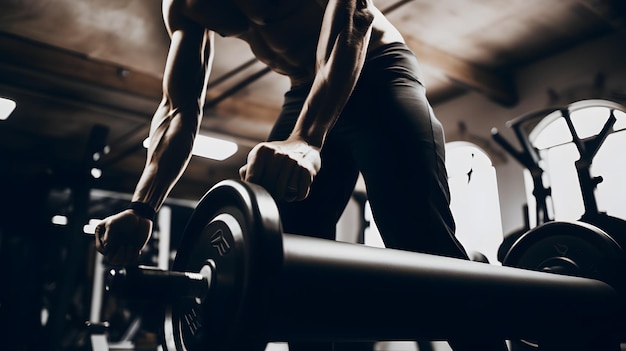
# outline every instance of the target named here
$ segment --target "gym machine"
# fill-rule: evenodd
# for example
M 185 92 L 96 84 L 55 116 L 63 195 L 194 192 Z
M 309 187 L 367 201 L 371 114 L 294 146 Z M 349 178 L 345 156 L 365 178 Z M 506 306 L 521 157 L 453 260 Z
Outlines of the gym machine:
M 499 144 L 530 173 L 533 185 L 533 195 L 536 204 L 535 225 L 531 230 L 529 226 L 506 237 L 497 254 L 502 265 L 600 279 L 608 282 L 622 294 L 624 281 L 620 276 L 624 269 L 623 249 L 626 244 L 626 222 L 619 218 L 611 216 L 599 210 L 595 195 L 596 188 L 604 179 L 600 176 L 591 176 L 591 166 L 594 158 L 608 136 L 612 132 L 616 121 L 615 112 L 625 110 L 620 104 L 604 101 L 595 101 L 592 106 L 605 107 L 609 115 L 601 129 L 597 134 L 584 139 L 580 137 L 572 121 L 571 115 L 581 104 L 576 104 L 560 107 L 552 107 L 527 114 L 508 122 L 507 126 L 512 129 L 522 148 L 519 152 L 494 128 L 491 133 L 495 141 Z M 580 156 L 574 163 L 584 206 L 584 214 L 576 221 L 571 222 L 555 221 L 549 214 L 548 207 L 551 188 L 545 186 L 542 178 L 544 171 L 540 165 L 541 158 L 539 150 L 534 147 L 530 139 L 531 132 L 543 119 L 550 115 L 563 119 L 571 136 L 571 141 L 575 146 Z M 534 349 L 538 347 L 537 342 L 520 338 L 515 349 Z

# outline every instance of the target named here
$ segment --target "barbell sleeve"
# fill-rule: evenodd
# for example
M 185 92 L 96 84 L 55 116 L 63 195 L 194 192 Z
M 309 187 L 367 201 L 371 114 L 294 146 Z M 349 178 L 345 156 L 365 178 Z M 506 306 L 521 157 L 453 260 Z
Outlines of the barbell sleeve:
M 191 298 L 203 299 L 208 296 L 211 283 L 212 271 L 211 265 L 207 264 L 198 272 L 186 272 L 168 271 L 153 267 L 145 266 L 118 268 L 113 268 L 109 270 L 105 280 L 105 289 L 116 296 L 129 299 L 152 300 L 167 302 L 175 301 L 180 299 Z

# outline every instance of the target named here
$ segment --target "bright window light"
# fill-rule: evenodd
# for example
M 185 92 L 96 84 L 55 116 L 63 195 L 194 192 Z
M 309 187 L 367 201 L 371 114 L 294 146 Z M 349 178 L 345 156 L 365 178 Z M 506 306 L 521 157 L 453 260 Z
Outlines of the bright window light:
M 0 120 L 6 120 L 16 107 L 16 103 L 12 100 L 7 98 L 1 97 L 0 98 Z
M 602 177 L 602 181 L 592 190 L 600 212 L 626 220 L 626 210 L 623 200 L 626 195 L 626 184 L 623 180 L 626 176 L 626 114 L 621 106 L 608 101 L 598 100 L 587 100 L 569 105 L 572 123 L 578 136 L 582 139 L 597 136 L 607 122 L 612 110 L 616 120 L 612 131 L 606 137 L 597 153 L 593 158 L 590 170 L 592 177 Z M 529 134 L 532 145 L 539 150 L 542 161 L 541 167 L 545 171 L 543 180 L 552 192 L 548 204 L 552 206 L 554 220 L 578 220 L 586 211 L 581 188 L 581 183 L 574 163 L 581 158 L 565 120 L 558 111 L 544 117 Z M 524 179 L 528 184 L 527 199 L 534 209 L 534 198 L 532 194 L 532 178 L 528 177 Z
M 456 224 L 456 237 L 464 246 L 467 250 L 481 252 L 494 264 L 498 264 L 497 251 L 503 239 L 502 232 L 501 216 L 496 171 L 487 153 L 475 144 L 461 141 L 446 142 L 446 158 L 445 162 L 448 173 L 448 181 L 451 197 L 450 208 L 454 216 Z
M 221 161 L 230 157 L 236 153 L 238 149 L 238 145 L 236 143 L 212 137 L 202 135 L 198 135 L 195 140 L 192 152 L 195 155 L 215 160 Z M 146 149 L 149 144 L 149 137 L 143 141 L 143 145 Z

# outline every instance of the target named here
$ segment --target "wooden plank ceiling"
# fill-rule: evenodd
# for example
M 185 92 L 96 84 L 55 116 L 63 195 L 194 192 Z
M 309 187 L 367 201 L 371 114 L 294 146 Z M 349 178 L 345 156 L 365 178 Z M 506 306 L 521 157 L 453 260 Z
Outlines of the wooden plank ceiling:
M 0 14 L 0 94 L 17 100 L 18 108 L 8 120 L 0 122 L 0 176 L 5 177 L 33 177 L 52 174 L 67 180 L 80 169 L 91 129 L 97 125 L 105 126 L 110 151 L 99 163 L 104 172 L 95 187 L 124 192 L 131 192 L 146 157 L 141 143 L 147 134 L 150 117 L 160 98 L 160 81 L 169 41 L 162 22 L 159 1 L 133 0 L 49 1 L 6 1 Z M 623 28 L 624 1 L 618 0 L 376 0 L 376 4 L 401 31 L 421 61 L 430 100 L 434 105 L 469 91 L 476 91 L 503 105 L 512 106 L 518 99 L 514 74 L 517 69 L 589 39 Z M 266 136 L 276 116 L 288 83 L 285 78 L 271 73 L 250 54 L 246 44 L 235 39 L 217 38 L 216 55 L 202 133 L 237 141 L 239 152 L 228 161 L 220 162 L 194 158 L 187 173 L 174 191 L 174 197 L 196 199 L 217 180 L 233 177 L 251 147 Z

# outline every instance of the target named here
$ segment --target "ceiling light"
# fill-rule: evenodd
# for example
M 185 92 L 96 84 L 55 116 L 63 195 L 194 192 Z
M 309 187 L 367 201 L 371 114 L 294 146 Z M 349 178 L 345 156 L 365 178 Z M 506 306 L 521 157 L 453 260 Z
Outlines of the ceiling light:
M 12 100 L 7 98 L 1 97 L 0 98 L 0 120 L 6 120 L 16 107 L 16 103 Z
M 68 224 L 68 219 L 66 216 L 62 215 L 56 215 L 52 217 L 52 223 L 56 225 L 64 226 Z
M 90 172 L 93 178 L 95 179 L 99 179 L 102 175 L 102 170 L 98 168 L 92 168 Z
M 198 135 L 195 140 L 192 152 L 192 154 L 211 159 L 221 161 L 230 157 L 236 153 L 238 149 L 238 145 L 236 143 L 212 137 L 202 135 Z M 143 141 L 143 145 L 146 149 L 149 144 L 149 137 Z

